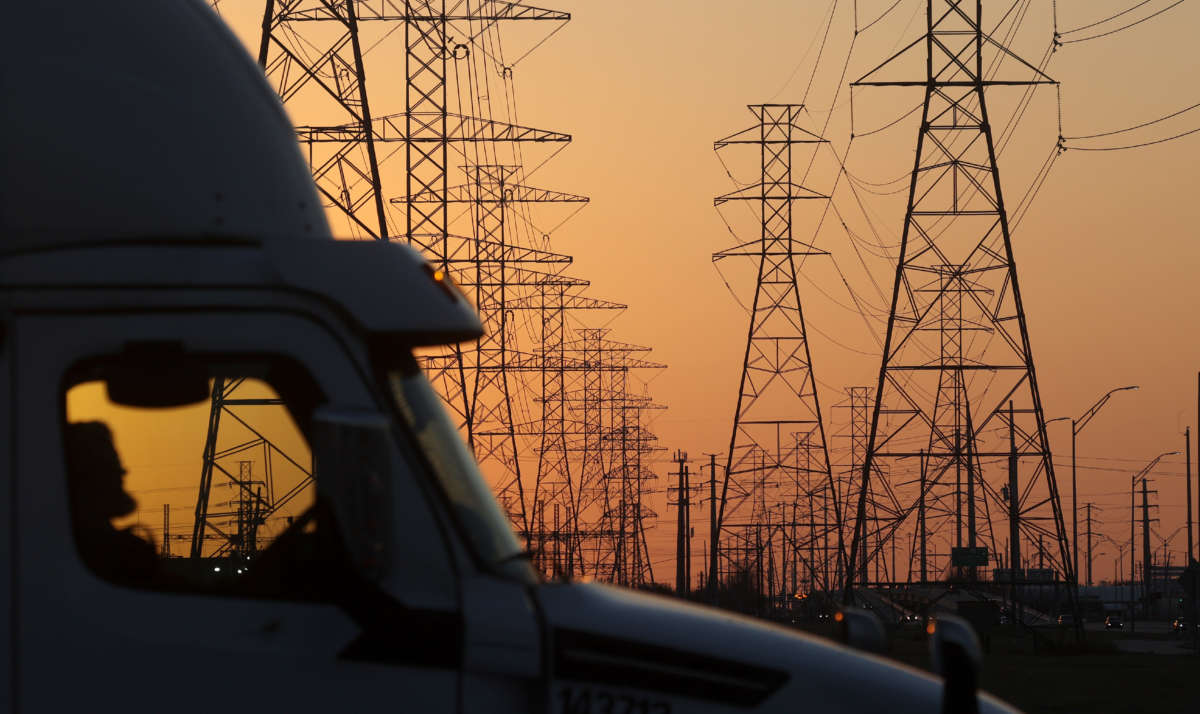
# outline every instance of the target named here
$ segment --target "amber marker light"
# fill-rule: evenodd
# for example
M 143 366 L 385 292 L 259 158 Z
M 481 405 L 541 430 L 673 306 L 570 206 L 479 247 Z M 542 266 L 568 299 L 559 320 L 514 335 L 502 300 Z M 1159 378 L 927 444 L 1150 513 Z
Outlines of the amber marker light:
M 933 635 L 936 630 L 936 623 L 932 620 L 927 623 L 925 630 L 928 635 Z
M 455 282 L 445 268 L 435 268 L 431 265 L 427 263 L 422 266 L 424 270 L 430 277 L 452 300 L 461 299 L 470 305 L 470 301 L 462 290 Z
M 843 621 L 845 617 L 843 612 L 839 611 L 834 615 L 835 621 L 839 623 Z

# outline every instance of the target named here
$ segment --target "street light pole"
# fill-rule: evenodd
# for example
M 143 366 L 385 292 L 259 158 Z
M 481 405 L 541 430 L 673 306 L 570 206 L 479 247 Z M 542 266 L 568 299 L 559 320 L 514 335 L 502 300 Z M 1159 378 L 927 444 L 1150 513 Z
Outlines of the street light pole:
M 1116 392 L 1139 389 L 1136 385 L 1111 389 L 1077 419 L 1071 419 L 1072 433 L 1071 455 L 1072 463 L 1071 469 L 1072 499 L 1072 563 L 1076 581 L 1078 581 L 1079 563 L 1078 534 L 1078 515 L 1076 463 L 1076 439 L 1078 434 L 1096 415 Z

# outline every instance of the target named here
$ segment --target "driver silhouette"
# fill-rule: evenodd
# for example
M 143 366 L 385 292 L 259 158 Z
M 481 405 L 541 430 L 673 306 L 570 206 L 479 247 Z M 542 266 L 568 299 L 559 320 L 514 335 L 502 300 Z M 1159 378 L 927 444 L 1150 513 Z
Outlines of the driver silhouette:
M 158 557 L 154 545 L 127 529 L 116 529 L 111 520 L 133 513 L 137 503 L 123 488 L 124 469 L 115 448 L 109 428 L 102 421 L 68 423 L 65 432 L 66 459 L 71 507 L 76 544 L 85 564 L 104 579 L 123 585 L 145 585 L 158 577 Z

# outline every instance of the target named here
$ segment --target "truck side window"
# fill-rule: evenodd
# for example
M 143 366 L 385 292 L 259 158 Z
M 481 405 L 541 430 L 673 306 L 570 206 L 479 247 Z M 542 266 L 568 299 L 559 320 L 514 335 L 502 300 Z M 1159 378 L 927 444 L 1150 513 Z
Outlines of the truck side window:
M 85 380 L 70 385 L 65 394 L 64 443 L 74 538 L 81 560 L 95 575 L 121 586 L 223 595 L 308 600 L 328 599 L 328 585 L 346 560 L 329 510 L 316 494 L 309 443 L 296 421 L 312 403 L 297 406 L 284 400 L 266 380 L 256 377 L 222 377 L 211 382 L 220 399 L 181 407 L 145 408 L 116 404 L 109 399 L 102 370 L 92 369 Z

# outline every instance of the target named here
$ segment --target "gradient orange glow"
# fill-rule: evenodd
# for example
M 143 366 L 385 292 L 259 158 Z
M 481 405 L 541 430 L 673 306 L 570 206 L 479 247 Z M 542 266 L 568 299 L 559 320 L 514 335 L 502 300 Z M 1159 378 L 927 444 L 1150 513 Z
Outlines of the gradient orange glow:
M 120 528 L 134 526 L 152 536 L 155 546 L 162 546 L 164 535 L 163 506 L 169 508 L 171 554 L 185 554 L 190 544 L 210 406 L 208 402 L 168 409 L 132 408 L 111 403 L 101 382 L 88 382 L 72 387 L 66 394 L 66 414 L 69 422 L 100 420 L 108 425 L 126 473 L 123 486 L 138 504 L 135 512 L 113 523 Z M 311 469 L 311 455 L 307 442 L 282 406 L 241 407 L 239 415 L 252 419 L 254 428 L 307 469 Z M 276 494 L 282 494 L 304 480 L 304 474 L 281 458 L 265 459 L 260 448 L 251 448 L 243 453 L 218 460 L 221 467 L 237 472 L 239 459 L 251 460 L 251 478 L 256 482 L 263 482 L 268 462 Z M 313 502 L 311 485 L 301 496 L 268 519 L 259 538 L 265 544 L 286 527 L 288 516 L 296 516 Z M 226 415 L 217 446 L 218 453 L 238 445 L 254 443 L 255 436 Z M 228 480 L 217 476 L 210 496 L 211 512 L 230 512 L 232 499 L 239 498 Z M 239 389 L 239 396 L 250 399 L 278 399 L 278 394 L 263 382 L 248 379 Z
M 845 387 L 876 384 L 883 320 L 858 314 L 856 296 L 870 313 L 886 312 L 913 154 L 917 115 L 873 135 L 920 101 L 919 90 L 855 89 L 852 121 L 847 85 L 922 32 L 924 0 L 906 0 L 870 28 L 854 33 L 892 5 L 892 0 L 845 2 L 563 2 L 553 6 L 573 13 L 572 23 L 514 67 L 522 121 L 573 134 L 574 143 L 537 172 L 537 185 L 590 195 L 592 204 L 551 236 L 553 249 L 576 257 L 571 273 L 592 280 L 593 295 L 631 305 L 613 325 L 615 339 L 652 346 L 669 370 L 646 375 L 654 399 L 669 406 L 652 426 L 665 450 L 651 505 L 663 519 L 674 517 L 665 504 L 666 455 L 678 448 L 695 455 L 727 450 L 747 324 L 743 302 L 753 288 L 745 266 L 714 271 L 710 255 L 734 243 L 725 221 L 745 240 L 753 237 L 753 216 L 713 210 L 712 198 L 735 188 L 712 152 L 712 141 L 752 124 L 746 103 L 805 101 L 813 130 L 825 134 L 852 174 L 877 188 L 855 197 L 841 181 L 833 199 L 847 225 L 828 219 L 817 232 L 818 207 L 802 206 L 799 222 L 832 257 L 806 260 L 801 288 L 818 385 L 835 463 L 844 463 L 848 432 Z M 1119 546 L 1128 540 L 1128 477 L 1161 451 L 1183 450 L 1183 429 L 1195 425 L 1200 338 L 1195 311 L 1200 302 L 1200 201 L 1200 136 L 1129 152 L 1067 152 L 1058 158 L 1048 180 L 1014 231 L 1014 248 L 1047 419 L 1079 415 L 1109 388 L 1136 383 L 1141 390 L 1118 395 L 1079 437 L 1079 504 L 1096 503 L 1095 578 L 1110 578 Z M 1127 127 L 1194 104 L 1200 57 L 1193 44 L 1200 8 L 1190 2 L 1157 19 L 1107 38 L 1058 48 L 1046 71 L 1062 83 L 1062 132 L 1069 137 Z M 1017 205 L 1058 139 L 1058 103 L 1054 90 L 1039 90 L 998 161 L 1009 207 Z M 1160 505 L 1153 547 L 1166 547 L 1174 564 L 1183 557 L 1183 457 L 1169 457 L 1152 474 Z M 1048 50 L 1052 35 L 1051 2 L 1033 1 L 1010 47 L 1035 64 Z M 1125 0 L 1058 3 L 1058 28 L 1075 28 L 1127 7 Z M 257 51 L 261 6 L 223 3 L 224 15 L 252 51 Z M 1070 514 L 1070 431 L 1061 423 L 1049 427 L 1058 481 Z M 668 581 L 673 571 L 674 526 L 665 523 L 650 534 L 657 580 Z M 396 77 L 371 77 L 370 92 L 377 113 L 395 110 L 403 70 Z M 996 129 L 1007 123 L 1021 91 L 998 89 L 988 96 Z M 837 163 L 822 153 L 805 183 L 829 191 L 836 181 Z M 707 548 L 707 508 L 694 514 L 696 573 Z M 1195 126 L 1200 118 L 1188 116 L 1128 137 L 1153 138 Z M 734 179 L 748 183 L 755 179 L 754 157 L 727 160 Z M 880 245 L 872 255 L 847 239 L 848 229 Z M 835 15 L 815 73 L 813 68 L 830 8 Z M 992 1 L 985 11 L 992 20 L 1011 4 Z

